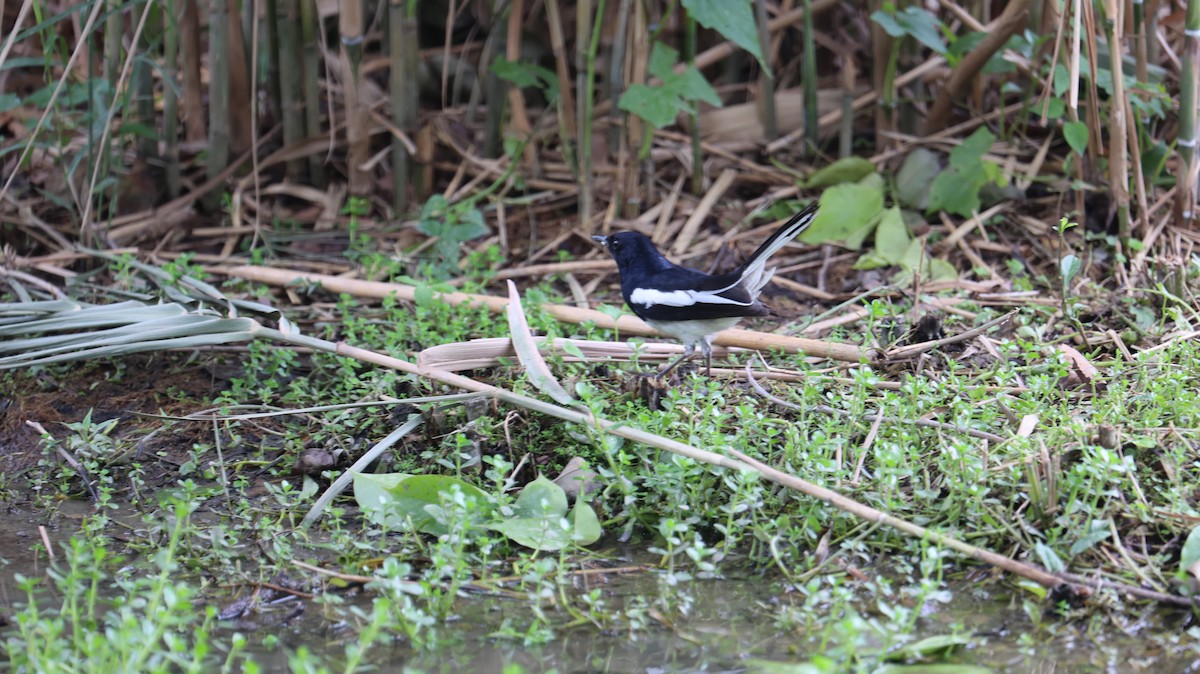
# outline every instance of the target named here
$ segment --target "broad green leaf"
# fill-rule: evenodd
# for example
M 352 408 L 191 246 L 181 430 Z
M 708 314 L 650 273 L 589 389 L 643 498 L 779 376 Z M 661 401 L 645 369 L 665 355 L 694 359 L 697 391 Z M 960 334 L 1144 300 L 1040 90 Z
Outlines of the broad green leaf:
M 951 281 L 958 279 L 958 271 L 949 261 L 939 258 L 932 258 L 930 261 L 929 276 L 930 280 L 937 281 Z
M 507 60 L 504 56 L 499 56 L 491 64 L 491 71 L 500 78 L 513 84 L 520 88 L 536 87 L 540 84 L 539 78 L 531 66 L 527 64 Z
M 925 46 L 939 54 L 946 54 L 948 50 L 942 38 L 940 30 L 940 22 L 931 12 L 917 5 L 910 5 L 896 15 L 896 21 L 906 32 Z
M 1039 542 L 1034 545 L 1034 551 L 1040 560 L 1043 567 L 1051 573 L 1055 573 L 1066 570 L 1066 566 L 1059 556 L 1048 546 L 1043 543 Z
M 1181 551 L 1181 555 L 1179 573 L 1191 573 L 1199 577 L 1194 567 L 1200 562 L 1200 526 L 1190 532 Z
M 549 551 L 558 550 L 572 543 L 575 538 L 574 527 L 566 518 L 567 510 L 567 499 L 564 491 L 543 475 L 524 487 L 513 507 L 514 517 L 489 525 L 492 529 L 500 532 L 519 544 L 536 550 Z
M 1144 149 L 1141 160 L 1143 172 L 1148 182 L 1157 178 L 1165 166 L 1166 160 L 1170 155 L 1170 151 L 1167 144 L 1160 140 L 1150 144 L 1143 145 Z
M 498 56 L 493 62 L 491 68 L 492 72 L 502 79 L 512 83 L 520 88 L 526 88 L 535 87 L 546 92 L 547 97 L 552 100 L 558 96 L 558 83 L 556 74 L 545 67 L 533 63 L 529 63 L 509 61 L 502 56 Z
M 806 243 L 817 244 L 838 241 L 846 241 L 848 246 L 851 234 L 873 225 L 877 221 L 883 206 L 883 193 L 881 188 L 875 186 L 856 183 L 846 183 L 831 187 L 822 194 L 820 200 L 821 208 L 812 225 L 799 238 Z
M 579 500 L 569 514 L 568 520 L 572 526 L 572 541 L 578 545 L 587 546 L 598 541 L 603 533 L 600 521 L 589 504 Z
M 1060 276 L 1062 285 L 1061 289 L 1064 295 L 1068 294 L 1070 284 L 1080 271 L 1082 266 L 1081 260 L 1076 256 L 1072 254 L 1068 254 L 1060 260 Z
M 947 54 L 948 50 L 941 36 L 940 23 L 932 13 L 920 7 L 912 5 L 899 12 L 891 13 L 881 10 L 875 12 L 871 15 L 871 19 L 881 26 L 891 37 L 898 38 L 908 35 L 939 54 Z
M 874 670 L 872 674 L 993 674 L 993 670 L 986 667 L 954 663 L 938 663 L 934 664 L 889 664 Z
M 665 85 L 669 81 L 671 89 L 687 101 L 699 101 L 707 103 L 715 107 L 722 107 L 723 104 L 717 92 L 698 70 L 693 66 L 688 66 L 682 75 L 672 73 L 670 78 L 664 80 Z
M 571 356 L 581 360 L 586 360 L 586 357 L 579 347 L 574 341 L 568 339 L 557 342 L 557 345 L 562 351 Z
M 514 505 L 514 513 L 519 517 L 562 517 L 567 513 L 568 507 L 567 498 L 563 489 L 544 476 L 540 476 L 524 487 L 518 496 Z
M 867 159 L 855 156 L 837 160 L 813 173 L 803 184 L 806 189 L 822 188 L 843 183 L 857 183 L 875 171 L 874 165 Z
M 1089 137 L 1088 127 L 1083 121 L 1068 121 L 1063 123 L 1063 134 L 1068 144 L 1078 155 L 1083 156 L 1087 148 Z
M 754 659 L 743 661 L 753 674 L 827 674 L 835 669 L 811 662 L 779 662 Z
M 1088 532 L 1075 541 L 1070 548 L 1070 555 L 1075 556 L 1084 552 L 1094 546 L 1094 545 L 1111 537 L 1111 530 L 1109 520 L 1092 520 L 1089 524 L 1089 528 Z
M 444 499 L 453 498 L 456 491 L 461 492 L 463 498 L 486 511 L 491 509 L 492 501 L 488 495 L 476 487 L 457 478 L 439 475 L 380 474 L 361 473 L 354 475 L 354 496 L 361 509 L 375 523 L 399 530 L 412 530 L 439 535 L 447 530 L 444 525 L 435 515 Z
M 959 168 L 971 168 L 979 165 L 984 154 L 989 150 L 996 139 L 995 135 L 985 127 L 980 127 L 950 152 L 950 165 Z
M 484 236 L 490 232 L 489 228 L 486 226 L 482 212 L 475 208 L 470 208 L 461 214 L 461 219 L 454 230 L 453 237 L 458 242 L 466 242 Z
M 884 211 L 875 232 L 875 251 L 890 264 L 898 264 L 907 249 L 912 239 L 898 207 L 894 206 Z
M 874 249 L 871 249 L 867 251 L 856 260 L 852 268 L 858 270 L 866 270 L 882 268 L 891 266 L 894 264 Z
M 902 660 L 928 657 L 949 650 L 972 643 L 972 636 L 959 634 L 957 635 L 937 635 L 928 637 L 903 646 L 888 654 L 888 660 Z
M 677 96 L 663 87 L 651 87 L 647 85 L 635 83 L 629 86 L 619 99 L 618 108 L 636 115 L 657 128 L 663 128 L 673 123 L 680 110 L 679 100 Z
M 523 517 L 511 518 L 488 526 L 492 529 L 501 533 L 518 544 L 535 550 L 551 552 L 559 550 L 573 543 L 572 533 L 565 518 L 561 517 Z
M 910 283 L 913 277 L 913 274 L 923 270 L 923 264 L 927 259 L 927 254 L 921 240 L 917 239 L 912 239 L 902 253 L 897 263 L 902 268 L 898 276 L 898 283 Z
M 906 33 L 904 29 L 892 14 L 882 10 L 878 10 L 870 15 L 871 20 L 878 24 L 888 35 L 894 38 L 900 38 L 904 37 Z
M 669 78 L 673 75 L 673 68 L 679 60 L 678 52 L 673 48 L 661 42 L 656 41 L 653 45 L 647 68 L 649 73 L 654 77 L 665 80 Z
M 943 210 L 966 217 L 971 215 L 980 209 L 979 191 L 996 173 L 995 166 L 991 170 L 982 159 L 996 137 L 987 129 L 981 127 L 950 153 L 950 166 L 941 172 L 934 181 L 930 193 L 929 210 Z
M 697 23 L 705 27 L 716 31 L 754 56 L 765 70 L 770 72 L 770 67 L 764 58 L 758 36 L 757 27 L 751 5 L 751 0 L 683 0 L 683 6 Z
M 924 211 L 929 205 L 931 187 L 941 169 L 938 154 L 925 148 L 916 148 L 908 154 L 897 173 L 895 180 L 895 192 L 897 200 L 903 205 Z

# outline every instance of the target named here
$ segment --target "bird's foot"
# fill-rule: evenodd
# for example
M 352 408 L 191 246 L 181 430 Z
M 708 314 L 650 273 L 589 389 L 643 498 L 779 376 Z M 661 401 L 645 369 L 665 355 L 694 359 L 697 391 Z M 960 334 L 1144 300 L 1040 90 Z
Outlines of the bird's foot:
M 661 410 L 661 402 L 672 383 L 672 372 L 665 376 L 657 372 L 635 372 L 626 380 L 625 390 L 643 400 L 650 409 Z

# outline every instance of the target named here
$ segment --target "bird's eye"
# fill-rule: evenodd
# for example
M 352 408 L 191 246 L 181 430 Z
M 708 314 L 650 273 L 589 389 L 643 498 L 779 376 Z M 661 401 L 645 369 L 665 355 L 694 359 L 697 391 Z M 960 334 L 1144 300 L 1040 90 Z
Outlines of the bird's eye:
M 621 246 L 620 240 L 613 238 L 609 238 L 609 246 L 612 251 L 620 250 Z

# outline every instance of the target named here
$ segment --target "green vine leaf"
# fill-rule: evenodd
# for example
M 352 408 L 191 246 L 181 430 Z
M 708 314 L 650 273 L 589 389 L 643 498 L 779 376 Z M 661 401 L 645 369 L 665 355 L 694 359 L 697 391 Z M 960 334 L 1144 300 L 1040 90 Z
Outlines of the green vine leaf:
M 754 56 L 763 68 L 768 74 L 771 70 L 763 55 L 758 37 L 757 28 L 750 0 L 683 0 L 682 4 L 692 18 L 702 26 L 716 31 Z

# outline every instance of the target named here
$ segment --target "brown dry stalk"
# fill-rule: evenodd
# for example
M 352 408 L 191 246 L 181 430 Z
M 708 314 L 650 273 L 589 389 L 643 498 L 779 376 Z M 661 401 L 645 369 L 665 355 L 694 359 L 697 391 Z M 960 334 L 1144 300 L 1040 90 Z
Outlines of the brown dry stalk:
M 1028 18 L 1028 7 L 1031 0 L 1013 0 L 1008 3 L 1000 17 L 988 27 L 988 33 L 978 45 L 955 67 L 929 112 L 924 128 L 926 134 L 937 132 L 944 127 L 949 119 L 953 104 L 961 99 L 974 79 L 993 55 L 1002 48 L 1009 38 L 1024 26 Z
M 392 295 L 406 301 L 415 301 L 416 287 L 403 284 L 367 281 L 315 274 L 307 274 L 285 269 L 253 266 L 211 267 L 208 271 L 266 284 L 280 286 L 321 284 L 327 291 L 363 297 L 381 298 Z M 803 353 L 812 356 L 853 363 L 873 360 L 874 352 L 855 345 L 838 343 L 739 329 L 730 329 L 719 333 L 713 343 L 724 346 L 733 346 L 764 351 L 778 350 L 789 353 Z M 587 322 L 603 329 L 612 329 L 626 335 L 659 335 L 648 325 L 633 315 L 622 315 L 615 321 L 611 316 L 599 311 L 558 304 L 542 305 L 543 311 L 560 321 L 577 324 Z M 508 300 L 502 297 L 458 292 L 436 294 L 437 299 L 455 305 L 466 304 L 481 305 L 496 313 L 506 312 Z

